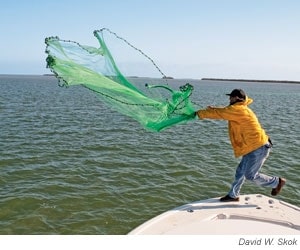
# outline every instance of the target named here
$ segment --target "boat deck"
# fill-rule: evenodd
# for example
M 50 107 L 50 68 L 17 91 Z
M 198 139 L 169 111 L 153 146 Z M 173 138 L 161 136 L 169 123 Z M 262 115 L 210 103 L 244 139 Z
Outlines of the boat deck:
M 162 235 L 160 234 L 170 235 L 174 235 L 178 234 L 183 235 L 232 235 L 236 234 L 251 235 L 259 235 L 257 234 L 271 235 L 300 234 L 300 208 L 291 204 L 266 196 L 259 194 L 252 194 L 248 195 L 240 195 L 240 202 L 220 202 L 219 197 L 195 202 L 181 206 L 161 214 L 146 222 L 130 232 L 129 234 Z

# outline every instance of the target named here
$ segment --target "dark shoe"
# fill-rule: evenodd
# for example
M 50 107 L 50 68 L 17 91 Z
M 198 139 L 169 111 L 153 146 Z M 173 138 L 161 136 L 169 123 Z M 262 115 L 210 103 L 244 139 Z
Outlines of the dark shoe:
M 233 198 L 228 195 L 225 196 L 221 198 L 220 199 L 221 202 L 238 202 L 239 201 L 239 197 Z
M 275 196 L 280 193 L 280 192 L 282 188 L 285 184 L 286 183 L 286 179 L 282 178 L 279 178 L 279 183 L 276 188 L 273 188 L 271 194 L 271 195 Z

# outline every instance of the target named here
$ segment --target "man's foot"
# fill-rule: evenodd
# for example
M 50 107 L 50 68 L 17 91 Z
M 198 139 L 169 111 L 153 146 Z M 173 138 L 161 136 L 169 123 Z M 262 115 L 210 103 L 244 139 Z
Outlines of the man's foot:
M 275 196 L 280 193 L 280 192 L 282 188 L 285 184 L 286 183 L 286 179 L 282 178 L 279 178 L 279 182 L 276 188 L 273 188 L 271 192 L 271 195 Z
M 238 202 L 239 201 L 239 197 L 233 198 L 228 195 L 225 196 L 221 198 L 220 199 L 221 202 Z

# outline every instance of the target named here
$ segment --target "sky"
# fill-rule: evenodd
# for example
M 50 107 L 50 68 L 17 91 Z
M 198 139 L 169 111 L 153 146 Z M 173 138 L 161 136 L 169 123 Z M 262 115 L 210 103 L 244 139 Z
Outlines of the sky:
M 3 0 L 0 4 L 0 74 L 45 74 L 51 72 L 46 68 L 45 37 L 57 36 L 62 39 L 75 41 L 81 44 L 99 47 L 98 43 L 92 31 L 106 27 L 131 43 L 153 59 L 165 75 L 177 78 L 223 78 L 277 80 L 300 80 L 300 1 L 295 0 L 199 0 L 61 0 Z M 144 70 L 140 64 L 139 70 Z

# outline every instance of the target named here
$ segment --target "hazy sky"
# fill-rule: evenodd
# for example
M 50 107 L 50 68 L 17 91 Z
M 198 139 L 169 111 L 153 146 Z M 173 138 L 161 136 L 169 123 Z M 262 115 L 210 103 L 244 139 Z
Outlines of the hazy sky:
M 165 74 L 178 78 L 195 78 L 212 77 L 258 79 L 291 80 L 300 80 L 300 1 L 296 0 L 235 0 L 206 0 L 138 0 L 46 0 L 3 0 L 0 4 L 0 30 L 1 34 L 0 47 L 0 74 L 39 74 L 50 73 L 45 64 L 46 57 L 44 39 L 50 36 L 58 36 L 63 39 L 76 41 L 85 45 L 98 46 L 97 40 L 93 35 L 93 31 L 105 27 L 115 32 L 143 51 L 155 61 Z

